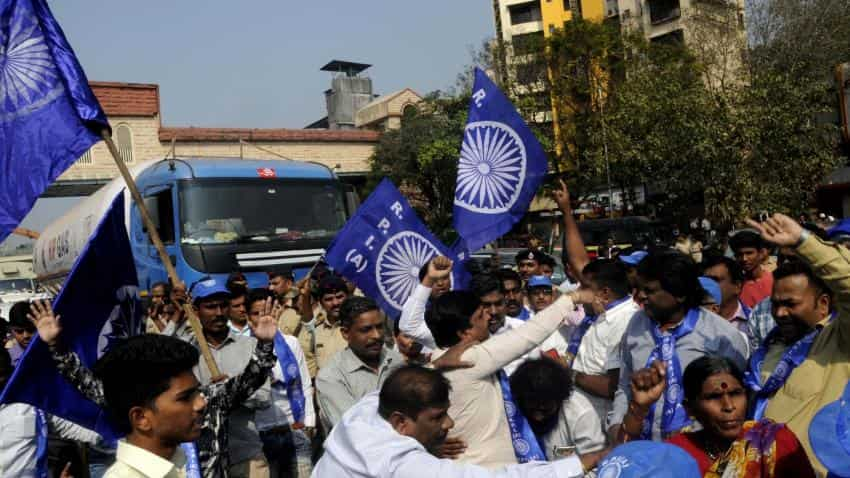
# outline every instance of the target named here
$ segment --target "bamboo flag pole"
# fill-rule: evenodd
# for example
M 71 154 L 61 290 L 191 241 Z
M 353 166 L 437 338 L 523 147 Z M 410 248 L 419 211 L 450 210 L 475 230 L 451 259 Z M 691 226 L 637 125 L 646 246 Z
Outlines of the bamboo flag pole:
M 161 240 L 134 180 L 130 174 L 114 143 L 108 130 L 101 130 L 101 136 L 105 142 L 121 174 L 142 217 L 143 222 L 157 251 L 171 281 L 175 286 L 180 284 L 180 280 Z M 204 335 L 201 323 L 190 303 L 184 303 L 182 307 L 199 345 L 200 350 L 212 377 L 219 377 L 221 373 L 212 355 Z

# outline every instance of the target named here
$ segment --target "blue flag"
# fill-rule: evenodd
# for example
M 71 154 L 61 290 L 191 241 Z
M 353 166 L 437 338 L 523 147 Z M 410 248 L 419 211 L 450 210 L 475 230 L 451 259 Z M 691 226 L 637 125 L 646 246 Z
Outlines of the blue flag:
M 137 277 L 124 220 L 124 193 L 120 193 L 98 226 L 73 267 L 53 305 L 55 313 L 61 317 L 62 343 L 77 354 L 85 366 L 91 369 L 96 361 L 118 339 L 143 333 L 142 312 L 139 302 Z M 36 336 L 21 358 L 11 378 L 0 396 L 0 403 L 24 402 L 93 430 L 108 438 L 118 438 L 118 433 L 110 424 L 105 412 L 81 394 L 58 373 L 47 346 Z
M 87 79 L 61 29 L 49 10 L 46 0 L 0 0 L 0 242 L 4 239 L 21 221 L 48 186 L 100 138 L 98 131 L 108 126 L 106 117 L 90 88 Z
M 468 252 L 473 252 L 506 233 L 523 217 L 543 180 L 548 168 L 548 162 L 543 148 L 511 103 L 482 70 L 476 68 L 474 86 L 460 154 L 454 204 L 454 227 L 463 239 Z
M 356 213 L 339 232 L 327 251 L 326 258 L 329 265 L 356 284 L 366 295 L 376 300 L 387 315 L 395 319 L 400 315 L 402 307 L 419 282 L 418 274 L 422 266 L 439 254 L 455 259 L 454 254 L 427 229 L 406 200 L 389 179 L 384 179 L 361 205 Z M 453 284 L 457 285 L 462 280 L 460 264 L 456 262 L 455 270 L 452 275 Z

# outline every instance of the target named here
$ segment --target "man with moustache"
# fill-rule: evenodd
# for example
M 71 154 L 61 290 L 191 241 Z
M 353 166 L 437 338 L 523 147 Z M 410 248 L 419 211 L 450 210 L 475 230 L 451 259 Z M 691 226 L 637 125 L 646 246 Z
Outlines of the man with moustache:
M 502 283 L 502 289 L 505 300 L 505 313 L 507 318 L 516 319 L 523 321 L 527 320 L 531 317 L 531 313 L 524 305 L 525 298 L 520 275 L 515 271 L 507 269 L 503 269 L 498 272 L 498 276 Z
M 189 292 L 202 326 L 204 336 L 208 342 L 210 350 L 222 374 L 232 377 L 237 375 L 246 368 L 256 347 L 256 338 L 237 335 L 229 328 L 231 294 L 221 280 L 208 279 L 196 283 L 190 288 Z M 270 387 L 267 382 L 250 398 L 231 413 L 229 426 L 230 470 L 230 477 L 265 478 L 269 477 L 269 465 L 263 453 L 263 444 L 255 423 L 255 409 L 268 407 L 271 403 L 271 394 Z M 203 386 L 216 381 L 220 378 L 212 376 L 204 360 L 194 367 L 194 373 Z M 189 341 L 195 343 L 194 337 Z
M 320 416 L 326 429 L 330 429 L 342 419 L 343 414 L 365 395 L 378 389 L 392 371 L 405 364 L 404 357 L 384 344 L 384 318 L 373 299 L 355 296 L 345 300 L 340 308 L 339 317 L 339 324 L 342 335 L 347 342 L 347 346 L 333 357 L 318 373 L 316 384 Z

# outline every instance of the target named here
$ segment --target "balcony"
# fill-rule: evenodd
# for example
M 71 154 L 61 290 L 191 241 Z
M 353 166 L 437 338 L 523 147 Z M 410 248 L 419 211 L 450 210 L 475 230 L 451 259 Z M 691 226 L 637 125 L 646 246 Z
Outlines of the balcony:
M 681 15 L 680 5 L 678 0 L 649 0 L 648 4 L 650 12 L 651 25 L 655 25 L 667 22 L 679 18 Z

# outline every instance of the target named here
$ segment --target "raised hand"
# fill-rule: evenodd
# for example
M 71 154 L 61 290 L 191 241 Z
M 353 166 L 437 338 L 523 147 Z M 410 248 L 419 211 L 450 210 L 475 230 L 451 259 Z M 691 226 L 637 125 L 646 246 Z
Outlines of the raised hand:
M 666 387 L 666 368 L 663 361 L 654 361 L 651 366 L 638 371 L 633 374 L 631 382 L 632 400 L 636 404 L 642 407 L 650 407 L 661 398 Z
M 260 316 L 253 327 L 253 331 L 254 337 L 261 341 L 269 341 L 273 340 L 278 329 L 277 324 L 277 318 L 275 314 L 275 301 L 270 297 L 264 301 L 260 314 Z
M 431 287 L 438 281 L 446 278 L 450 275 L 453 264 L 452 260 L 444 256 L 436 256 L 429 262 L 427 274 L 423 281 L 423 285 Z
M 794 219 L 782 214 L 777 213 L 762 223 L 749 219 L 745 220 L 749 225 L 757 230 L 762 236 L 766 240 L 781 247 L 795 246 L 799 243 L 803 228 Z
M 30 310 L 27 316 L 37 329 L 39 336 L 47 345 L 52 347 L 56 344 L 61 333 L 60 316 L 56 316 L 49 301 L 39 300 L 30 303 Z
M 446 439 L 437 452 L 437 456 L 440 458 L 452 459 L 456 459 L 467 450 L 466 442 L 459 438 L 455 437 L 447 437 Z
M 569 191 L 567 186 L 565 182 L 561 179 L 559 179 L 559 187 L 553 190 L 554 199 L 562 213 L 567 214 L 571 214 L 571 200 Z

